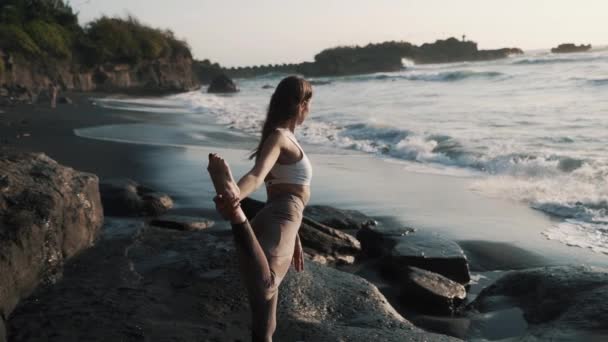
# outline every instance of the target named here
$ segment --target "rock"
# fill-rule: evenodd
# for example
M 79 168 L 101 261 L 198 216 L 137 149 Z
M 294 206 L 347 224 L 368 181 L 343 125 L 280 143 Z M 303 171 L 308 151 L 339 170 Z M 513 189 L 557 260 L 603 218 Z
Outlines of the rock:
M 206 340 L 213 341 L 250 341 L 250 315 L 248 301 L 239 274 L 231 235 L 206 231 L 185 232 L 141 226 L 136 222 L 110 219 L 104 230 L 104 237 L 98 244 L 81 255 L 66 269 L 64 281 L 37 293 L 19 306 L 8 322 L 11 342 L 46 340 L 67 341 L 125 341 L 136 340 L 167 341 L 171 340 L 190 341 Z M 372 338 L 382 341 L 458 341 L 449 337 L 422 331 L 400 316 L 391 306 L 375 286 L 357 276 L 311 263 L 306 263 L 304 273 L 290 271 L 279 290 L 278 327 L 274 337 L 276 341 L 368 341 Z
M 352 263 L 354 260 L 354 256 L 360 252 L 361 248 L 360 244 L 353 236 L 318 222 L 307 216 L 308 208 L 305 208 L 303 221 L 299 233 L 305 251 L 315 259 L 323 263 Z M 265 203 L 248 198 L 241 201 L 241 206 L 247 217 L 251 220 L 264 206 Z M 323 207 L 321 211 L 314 211 L 312 212 L 323 213 L 325 216 L 317 215 L 317 217 L 323 217 L 326 221 L 339 222 L 346 217 L 344 213 L 348 212 L 328 207 Z M 338 213 L 337 217 L 332 217 L 327 213 Z
M 558 47 L 550 49 L 552 53 L 569 53 L 584 52 L 589 50 L 592 48 L 591 44 L 586 45 L 582 44 L 577 46 L 577 45 L 570 43 L 566 43 L 564 44 L 560 44 Z
M 376 221 L 360 212 L 355 210 L 343 210 L 324 205 L 314 205 L 310 206 L 307 206 L 304 212 L 305 216 L 325 225 L 329 226 L 336 229 L 345 230 L 358 230 L 367 226 L 375 226 Z
M 265 84 L 267 85 L 262 86 L 262 89 L 274 89 L 275 87 L 271 85 Z
M 3 185 L 0 190 L 0 316 L 0 320 L 9 316 L 18 302 L 29 295 L 40 283 L 54 283 L 59 277 L 65 262 L 82 250 L 92 245 L 97 237 L 103 222 L 103 213 L 98 188 L 98 180 L 95 175 L 79 172 L 59 164 L 43 154 L 22 153 L 0 148 L 0 172 Z M 0 337 L 5 333 L 0 328 Z
M 129 179 L 111 179 L 100 182 L 100 192 L 105 214 L 112 216 L 139 216 L 143 215 L 152 216 L 158 216 L 163 214 L 168 210 L 173 207 L 173 202 L 169 196 L 165 194 L 156 192 L 153 190 L 140 185 L 134 181 Z
M 68 97 L 63 96 L 58 98 L 58 103 L 63 104 L 73 104 L 73 101 Z
M 522 310 L 525 319 L 530 325 L 523 340 L 578 340 L 599 341 L 608 339 L 608 273 L 608 269 L 595 267 L 581 266 L 558 266 L 540 268 L 511 272 L 499 279 L 492 285 L 482 291 L 470 307 L 482 314 L 515 306 Z
M 367 256 L 374 257 L 379 257 L 384 255 L 394 247 L 398 243 L 400 238 L 416 231 L 414 228 L 406 227 L 397 228 L 381 227 L 368 225 L 361 228 L 357 233 L 357 238 L 361 243 L 363 251 Z
M 185 231 L 191 231 L 202 230 L 212 227 L 214 222 L 206 219 L 195 217 L 184 216 L 174 215 L 165 215 L 151 221 L 150 224 L 156 226 L 172 229 L 180 230 Z
M 352 236 L 348 234 L 319 223 L 309 218 L 304 217 L 299 233 L 300 238 L 305 251 L 310 255 L 323 257 L 326 262 L 343 264 L 345 263 L 349 264 L 354 262 L 354 257 L 361 251 L 360 243 Z
M 430 314 L 447 314 L 451 315 L 455 313 L 459 305 L 462 304 L 466 296 L 466 290 L 464 286 L 441 275 L 414 267 L 404 266 L 400 273 L 401 301 L 403 305 L 409 308 L 414 308 L 420 312 Z
M 460 247 L 454 242 L 435 235 L 419 232 L 412 233 L 414 229 L 406 227 L 402 228 L 364 227 L 357 235 L 362 244 L 364 252 L 368 255 L 382 257 L 381 266 L 383 274 L 389 278 L 393 277 L 404 265 L 416 267 L 440 274 L 452 280 L 462 284 L 468 284 L 470 277 L 467 258 Z
M 445 336 L 421 331 L 399 315 L 375 286 L 363 279 L 354 275 L 312 263 L 307 263 L 303 273 L 289 272 L 280 289 L 280 300 L 278 314 L 278 328 L 274 338 L 279 341 L 428 341 L 454 341 L 458 340 Z
M 231 93 L 238 92 L 238 89 L 236 85 L 229 77 L 223 74 L 214 78 L 209 86 L 207 90 L 208 93 Z

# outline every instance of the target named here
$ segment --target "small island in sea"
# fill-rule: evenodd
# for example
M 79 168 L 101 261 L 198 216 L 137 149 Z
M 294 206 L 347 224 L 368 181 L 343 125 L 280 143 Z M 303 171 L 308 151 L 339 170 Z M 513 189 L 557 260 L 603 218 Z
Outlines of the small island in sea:
M 589 50 L 593 47 L 592 46 L 591 44 L 584 45 L 586 44 L 577 45 L 572 43 L 563 43 L 565 44 L 561 44 L 557 47 L 551 49 L 552 54 L 553 53 L 569 53 L 584 52 Z

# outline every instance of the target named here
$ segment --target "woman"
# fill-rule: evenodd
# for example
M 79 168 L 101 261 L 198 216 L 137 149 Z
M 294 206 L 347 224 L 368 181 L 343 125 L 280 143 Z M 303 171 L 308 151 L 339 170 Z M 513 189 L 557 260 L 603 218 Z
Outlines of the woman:
M 304 208 L 310 197 L 311 164 L 295 137 L 294 131 L 307 117 L 313 89 L 308 81 L 296 76 L 289 76 L 280 82 L 271 98 L 260 141 L 250 158 L 255 160 L 255 166 L 235 184 L 227 163 L 216 154 L 210 154 L 208 169 L 217 193 L 215 200 L 217 209 L 223 217 L 231 221 L 239 261 L 240 271 L 248 292 L 252 313 L 252 341 L 272 341 L 272 336 L 276 328 L 276 312 L 278 296 L 278 287 L 292 263 L 297 271 L 302 271 L 304 262 L 302 248 L 298 235 Z M 240 199 L 248 196 L 258 188 L 265 181 L 268 200 L 265 206 L 250 223 L 238 203 Z

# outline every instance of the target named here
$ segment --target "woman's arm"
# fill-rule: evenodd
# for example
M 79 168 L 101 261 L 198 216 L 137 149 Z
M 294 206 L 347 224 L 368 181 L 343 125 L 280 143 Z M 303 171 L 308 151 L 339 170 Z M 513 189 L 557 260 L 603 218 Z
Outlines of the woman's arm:
M 275 131 L 267 138 L 263 145 L 259 155 L 253 168 L 238 181 L 238 186 L 240 190 L 239 197 L 242 199 L 247 197 L 256 190 L 259 186 L 263 184 L 265 178 L 278 159 L 285 139 L 286 139 L 281 132 Z

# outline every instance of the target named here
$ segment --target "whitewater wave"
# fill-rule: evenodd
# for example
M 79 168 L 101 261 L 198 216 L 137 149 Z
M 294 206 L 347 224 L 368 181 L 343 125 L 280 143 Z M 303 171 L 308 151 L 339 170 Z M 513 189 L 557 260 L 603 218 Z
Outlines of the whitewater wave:
M 571 57 L 557 57 L 556 55 L 552 54 L 515 60 L 510 64 L 517 65 L 538 65 L 547 64 L 570 63 L 591 62 L 596 61 L 607 58 L 603 55 L 594 54 L 588 53 L 578 53 L 580 54 L 571 55 Z
M 604 79 L 598 79 L 588 80 L 589 83 L 593 86 L 608 86 L 608 78 Z
M 424 73 L 417 71 L 404 74 L 379 74 L 352 76 L 344 77 L 336 80 L 344 82 L 390 81 L 397 81 L 401 80 L 410 81 L 439 82 L 452 82 L 461 81 L 469 79 L 483 79 L 488 80 L 505 79 L 511 77 L 508 75 L 500 72 L 490 71 L 456 70 L 458 71 L 430 72 Z

